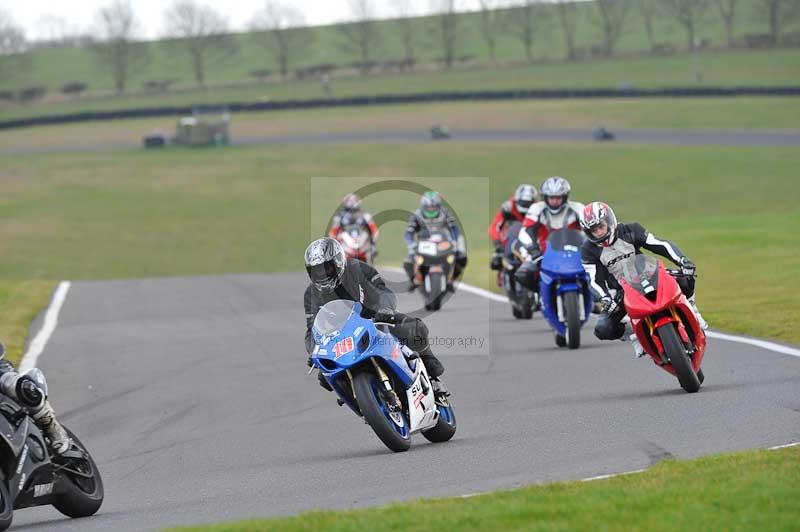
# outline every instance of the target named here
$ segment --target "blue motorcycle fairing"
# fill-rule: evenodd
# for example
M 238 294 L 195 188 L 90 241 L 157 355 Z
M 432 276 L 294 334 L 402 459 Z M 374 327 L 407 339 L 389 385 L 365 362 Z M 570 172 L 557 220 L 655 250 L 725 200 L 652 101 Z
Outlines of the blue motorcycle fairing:
M 593 300 L 588 276 L 581 261 L 580 248 L 583 239 L 577 231 L 562 229 L 551 234 L 540 265 L 540 298 L 542 306 L 542 313 L 552 327 L 563 337 L 566 333 L 566 324 L 559 321 L 556 303 L 556 297 L 570 291 L 578 292 L 583 294 L 585 317 L 590 316 Z
M 567 282 L 565 283 L 560 283 L 557 287 L 557 294 L 562 294 L 566 292 L 575 291 L 580 291 L 579 285 L 575 282 Z
M 313 365 L 319 369 L 323 376 L 336 392 L 354 411 L 360 415 L 359 408 L 352 399 L 352 395 L 341 388 L 338 383 L 340 375 L 348 370 L 361 365 L 371 358 L 380 358 L 383 362 L 383 366 L 407 388 L 413 382 L 415 365 L 406 359 L 400 341 L 389 333 L 379 330 L 371 320 L 360 316 L 362 305 L 356 301 L 352 310 L 340 330 L 333 331 L 327 334 L 322 334 L 314 327 L 312 331 L 316 344 L 311 356 Z

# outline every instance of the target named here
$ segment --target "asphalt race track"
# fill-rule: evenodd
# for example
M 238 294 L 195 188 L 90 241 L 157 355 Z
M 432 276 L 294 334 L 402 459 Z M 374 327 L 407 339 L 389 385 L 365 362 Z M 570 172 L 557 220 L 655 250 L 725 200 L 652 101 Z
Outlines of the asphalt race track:
M 617 142 L 638 144 L 687 145 L 760 146 L 800 146 L 800 131 L 792 130 L 725 130 L 613 129 Z M 236 137 L 234 128 L 233 143 L 239 145 L 358 143 L 409 143 L 432 142 L 426 131 L 368 131 L 349 133 L 322 133 L 281 136 Z M 529 129 L 525 130 L 488 130 L 452 131 L 452 142 L 593 142 L 591 131 L 582 129 Z M 88 137 L 68 143 L 20 148 L 0 147 L 0 155 L 10 155 L 61 152 L 90 152 L 138 148 L 142 145 L 136 141 L 120 142 Z
M 55 409 L 92 451 L 105 479 L 106 500 L 98 516 L 72 521 L 50 507 L 21 510 L 15 514 L 15 530 L 122 531 L 295 513 L 316 508 L 351 508 L 419 497 L 457 495 L 564 479 L 574 479 L 645 468 L 667 457 L 686 458 L 723 451 L 772 446 L 800 440 L 800 359 L 728 341 L 711 340 L 704 367 L 706 381 L 699 394 L 685 394 L 674 379 L 646 359 L 636 360 L 628 343 L 599 343 L 584 329 L 584 347 L 576 351 L 556 348 L 551 334 L 540 316 L 529 322 L 513 320 L 509 306 L 461 291 L 427 321 L 443 362 L 460 426 L 452 442 L 432 445 L 417 435 L 409 452 L 394 455 L 384 447 L 367 426 L 318 386 L 315 376 L 306 374 L 301 301 L 306 276 L 299 273 L 73 283 L 57 327 L 38 363 L 46 372 Z M 401 311 L 419 308 L 418 295 L 401 295 Z

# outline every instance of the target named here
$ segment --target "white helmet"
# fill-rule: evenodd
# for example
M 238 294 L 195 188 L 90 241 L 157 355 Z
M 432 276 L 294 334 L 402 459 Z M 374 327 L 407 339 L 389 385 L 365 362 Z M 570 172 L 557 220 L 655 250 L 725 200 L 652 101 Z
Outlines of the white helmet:
M 571 188 L 569 182 L 561 177 L 555 176 L 549 178 L 544 181 L 541 187 L 542 198 L 551 214 L 558 214 L 566 208 Z M 550 205 L 550 198 L 557 198 L 560 197 L 562 202 L 555 206 Z
M 514 194 L 514 202 L 518 211 L 522 214 L 526 214 L 531 206 L 537 199 L 537 191 L 534 185 L 528 184 L 520 184 L 517 188 Z

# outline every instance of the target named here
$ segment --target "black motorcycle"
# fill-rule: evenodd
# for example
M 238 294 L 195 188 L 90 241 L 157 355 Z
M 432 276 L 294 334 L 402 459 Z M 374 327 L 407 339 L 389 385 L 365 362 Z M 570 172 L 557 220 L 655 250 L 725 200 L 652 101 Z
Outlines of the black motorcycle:
M 10 398 L 0 394 L 0 531 L 10 528 L 14 510 L 35 506 L 52 505 L 63 514 L 73 518 L 90 516 L 97 512 L 103 502 L 104 494 L 102 479 L 95 463 L 88 451 L 75 434 L 65 427 L 72 441 L 71 448 L 61 455 L 52 455 L 45 437 L 24 408 Z
M 539 299 L 539 294 L 519 284 L 515 278 L 516 271 L 522 265 L 523 260 L 519 253 L 518 234 L 522 227 L 521 222 L 513 222 L 506 231 L 507 239 L 502 262 L 501 278 L 504 291 L 510 302 L 513 316 L 518 319 L 532 319 L 535 311 L 540 308 Z
M 440 309 L 449 286 L 452 286 L 457 247 L 447 230 L 430 230 L 422 233 L 417 243 L 415 258 L 416 282 L 423 297 L 426 310 L 436 311 Z

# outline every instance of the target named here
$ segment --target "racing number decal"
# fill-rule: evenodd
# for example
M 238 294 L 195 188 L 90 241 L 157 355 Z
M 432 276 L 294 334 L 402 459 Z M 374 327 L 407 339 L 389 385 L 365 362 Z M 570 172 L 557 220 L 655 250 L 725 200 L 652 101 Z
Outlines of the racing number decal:
M 354 350 L 354 343 L 352 337 L 349 337 L 337 343 L 336 343 L 333 349 L 336 359 Z

